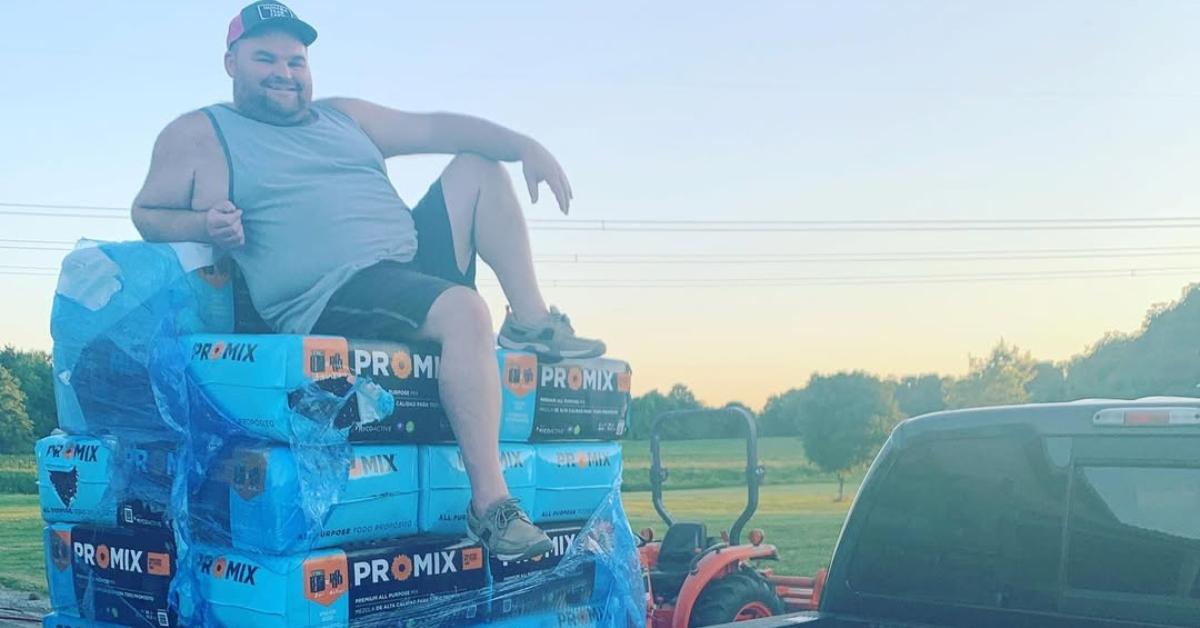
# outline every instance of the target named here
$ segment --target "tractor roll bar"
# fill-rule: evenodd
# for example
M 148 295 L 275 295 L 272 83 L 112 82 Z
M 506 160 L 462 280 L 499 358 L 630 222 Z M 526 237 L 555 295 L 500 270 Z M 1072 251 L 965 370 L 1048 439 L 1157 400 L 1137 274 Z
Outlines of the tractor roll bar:
M 743 408 L 734 406 L 720 409 L 686 410 L 667 411 L 659 414 L 652 420 L 650 434 L 651 459 L 650 478 L 652 493 L 652 502 L 658 514 L 668 526 L 674 525 L 674 520 L 663 503 L 662 489 L 668 475 L 667 468 L 663 466 L 661 458 L 661 427 L 664 421 L 686 416 L 736 415 L 741 417 L 746 425 L 746 456 L 747 504 L 730 531 L 730 545 L 739 545 L 742 530 L 757 509 L 760 485 L 764 474 L 764 469 L 758 465 L 757 446 L 757 432 L 755 423 L 751 414 Z

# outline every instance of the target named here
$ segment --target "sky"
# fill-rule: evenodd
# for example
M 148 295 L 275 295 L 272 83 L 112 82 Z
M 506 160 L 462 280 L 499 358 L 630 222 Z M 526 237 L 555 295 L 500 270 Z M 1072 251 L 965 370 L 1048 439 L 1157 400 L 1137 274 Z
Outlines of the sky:
M 356 96 L 409 111 L 454 111 L 485 117 L 537 138 L 561 160 L 576 194 L 566 223 L 549 201 L 525 205 L 546 299 L 568 312 L 580 334 L 604 338 L 612 355 L 632 363 L 635 394 L 684 382 L 709 404 L 738 400 L 757 408 L 771 395 L 803 385 L 812 374 L 861 369 L 884 375 L 959 374 L 1003 337 L 1041 359 L 1068 360 L 1110 331 L 1136 331 L 1150 305 L 1175 299 L 1200 271 L 1198 158 L 1200 154 L 1200 2 L 1101 0 L 984 3 L 955 1 L 633 2 L 296 2 L 289 5 L 321 33 L 309 52 L 317 96 Z M 137 238 L 127 215 L 64 206 L 128 207 L 143 180 L 155 136 L 180 113 L 231 98 L 221 61 L 225 30 L 241 2 L 205 2 L 7 3 L 0 31 L 0 343 L 48 350 L 50 304 L 63 241 Z M 424 156 L 392 159 L 388 170 L 402 198 L 414 205 L 449 158 Z M 1012 220 L 1004 230 L 913 230 L 931 220 Z M 481 287 L 498 325 L 503 316 L 503 295 L 485 275 Z M 817 230 L 800 221 L 899 221 L 888 225 L 853 222 L 850 230 Z

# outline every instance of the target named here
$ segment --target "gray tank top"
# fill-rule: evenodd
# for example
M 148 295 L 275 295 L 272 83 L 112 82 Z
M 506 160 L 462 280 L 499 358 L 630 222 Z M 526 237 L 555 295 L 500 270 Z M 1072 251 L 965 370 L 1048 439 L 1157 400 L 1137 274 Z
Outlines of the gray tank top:
M 242 270 L 253 304 L 265 321 L 280 333 L 306 334 L 313 328 L 331 295 L 357 271 L 383 260 L 410 261 L 416 255 L 417 237 L 411 214 L 388 179 L 383 155 L 352 118 L 325 104 L 313 103 L 313 120 L 302 125 L 276 126 L 246 117 L 225 103 L 204 108 L 225 152 L 229 173 L 229 200 L 242 211 L 246 245 L 232 254 Z

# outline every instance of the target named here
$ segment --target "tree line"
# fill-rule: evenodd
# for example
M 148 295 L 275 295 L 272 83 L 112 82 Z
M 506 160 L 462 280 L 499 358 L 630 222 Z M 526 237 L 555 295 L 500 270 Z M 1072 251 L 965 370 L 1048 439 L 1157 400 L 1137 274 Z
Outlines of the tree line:
M 1036 360 L 1030 353 L 1001 339 L 986 356 L 970 356 L 968 373 L 960 377 L 922 374 L 885 378 L 862 371 L 813 374 L 805 384 L 770 397 L 756 418 L 759 435 L 798 437 L 810 462 L 839 478 L 839 498 L 846 473 L 870 460 L 893 428 L 902 419 L 940 410 L 1089 398 L 1136 398 L 1150 396 L 1197 396 L 1200 383 L 1200 284 L 1186 287 L 1177 301 L 1152 305 L 1138 330 L 1127 334 L 1110 332 L 1080 354 L 1062 362 Z M 650 420 L 661 411 L 703 407 L 685 385 L 678 383 L 665 394 L 653 391 L 633 400 L 632 438 L 648 438 Z M 732 417 L 713 420 L 697 414 L 697 420 L 665 426 L 663 438 L 719 438 L 740 436 L 744 430 Z
M 1200 377 L 1200 284 L 1186 287 L 1178 301 L 1152 305 L 1138 330 L 1128 334 L 1110 332 L 1077 356 L 1059 363 L 1034 359 L 1030 353 L 1002 340 L 987 355 L 969 358 L 969 371 L 959 378 L 927 373 L 888 378 L 860 371 L 812 375 L 804 384 L 770 397 L 755 417 L 760 435 L 800 437 L 810 460 L 827 471 L 843 473 L 871 456 L 893 426 L 904 418 L 945 409 L 1097 397 L 1132 398 L 1157 395 L 1196 396 Z M 0 351 L 0 453 L 29 453 L 35 440 L 50 433 L 56 425 L 51 359 L 48 353 L 6 347 Z M 651 419 L 662 411 L 704 408 L 685 384 L 676 384 L 665 393 L 653 390 L 632 400 L 631 439 L 648 438 Z M 739 437 L 745 428 L 733 414 L 700 420 L 672 422 L 664 427 L 664 439 Z

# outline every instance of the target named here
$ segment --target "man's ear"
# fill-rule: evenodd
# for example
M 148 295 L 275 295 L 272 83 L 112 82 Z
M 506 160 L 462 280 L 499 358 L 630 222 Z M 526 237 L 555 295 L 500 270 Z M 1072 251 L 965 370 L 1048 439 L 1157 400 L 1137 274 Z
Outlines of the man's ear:
M 232 48 L 224 54 L 224 65 L 227 75 L 232 79 L 235 75 L 234 68 L 235 70 L 236 61 L 234 56 L 235 52 Z

